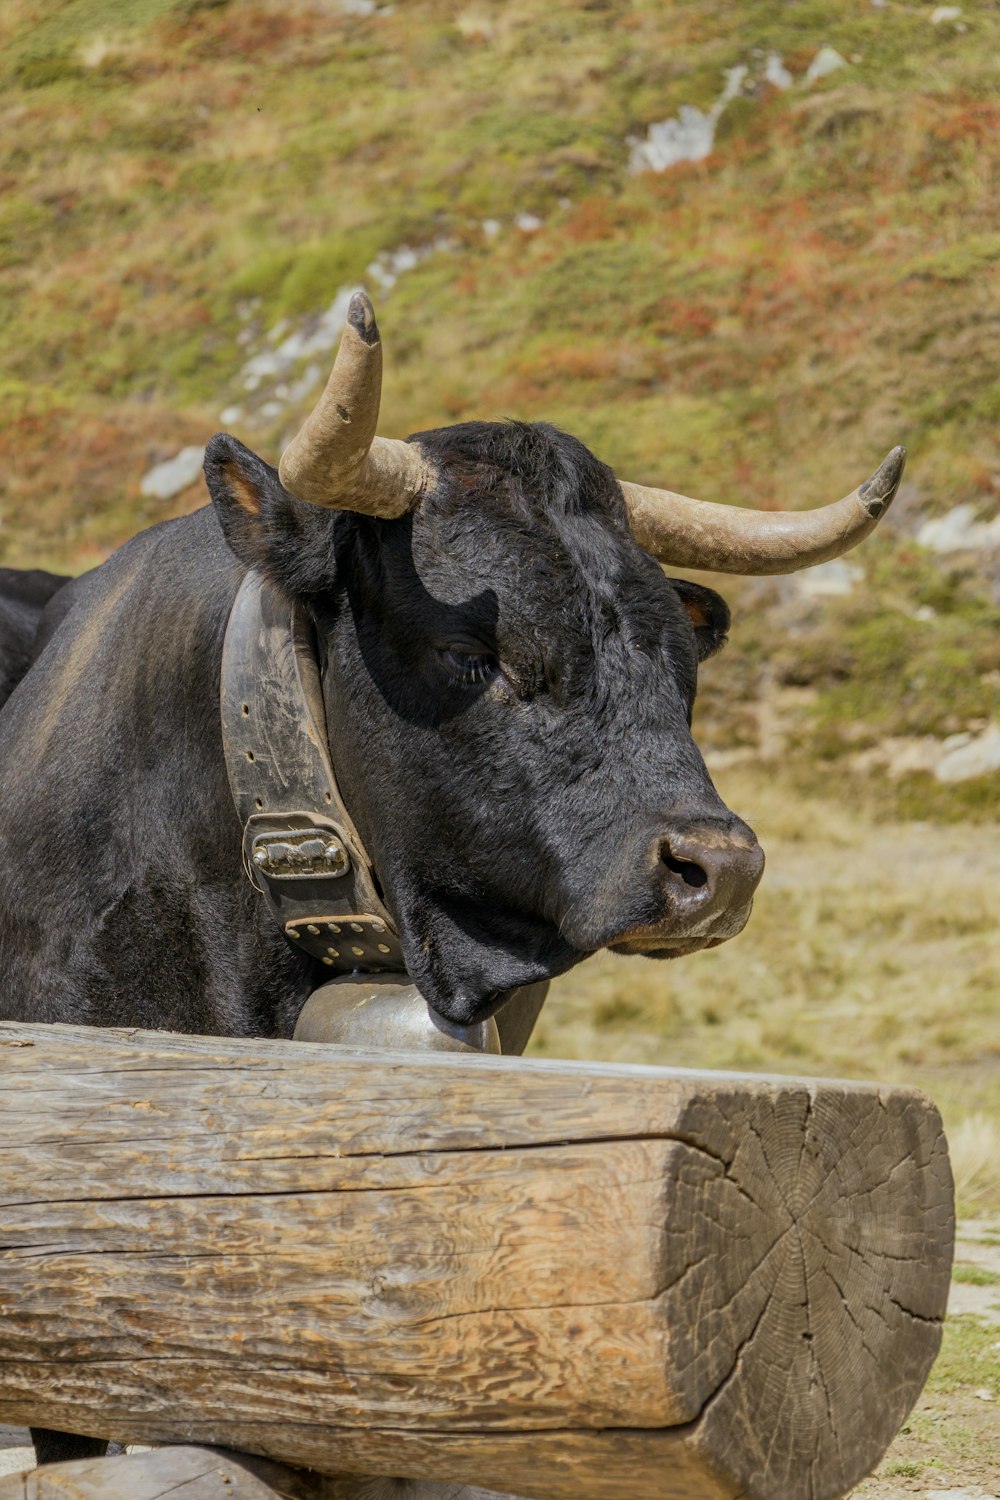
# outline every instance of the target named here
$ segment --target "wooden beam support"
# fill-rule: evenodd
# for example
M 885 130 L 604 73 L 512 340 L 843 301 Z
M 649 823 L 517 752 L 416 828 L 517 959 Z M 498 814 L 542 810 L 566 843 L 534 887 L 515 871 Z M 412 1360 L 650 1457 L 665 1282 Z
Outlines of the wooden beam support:
M 173 1500 L 517 1500 L 513 1497 L 463 1485 L 387 1479 L 332 1478 L 219 1448 L 179 1446 L 115 1457 L 93 1458 L 28 1469 L 0 1478 L 0 1500 L 165 1500 L 169 1496 Z
M 0 1478 L 0 1500 L 163 1500 L 170 1495 L 175 1500 L 287 1500 L 279 1491 L 256 1476 L 237 1455 L 222 1455 L 218 1450 L 180 1445 L 127 1456 L 88 1459 L 53 1464 Z M 335 1500 L 317 1493 L 308 1500 Z
M 875 1466 L 917 1397 L 939 1344 L 953 1246 L 952 1185 L 939 1117 L 914 1089 L 445 1054 L 416 1056 L 313 1045 L 5 1024 L 0 1042 L 0 1419 L 136 1442 L 215 1443 L 330 1474 L 404 1475 L 556 1500 L 832 1500 Z

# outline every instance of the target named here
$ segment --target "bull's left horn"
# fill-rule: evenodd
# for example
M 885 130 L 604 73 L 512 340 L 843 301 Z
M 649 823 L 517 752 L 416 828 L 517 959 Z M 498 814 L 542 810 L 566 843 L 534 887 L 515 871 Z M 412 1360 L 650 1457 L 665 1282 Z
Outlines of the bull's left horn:
M 767 512 L 696 500 L 664 490 L 623 482 L 621 486 L 633 533 L 640 544 L 662 562 L 680 567 L 752 575 L 778 574 L 795 571 L 839 556 L 867 536 L 886 512 L 898 488 L 905 462 L 905 449 L 897 446 L 889 453 L 872 477 L 840 501 L 812 510 Z
M 364 292 L 356 292 L 350 302 L 347 322 L 331 375 L 318 403 L 282 455 L 278 470 L 283 485 L 295 498 L 328 508 L 351 510 L 385 518 L 397 518 L 416 506 L 433 481 L 428 465 L 416 445 L 375 436 L 380 400 L 382 369 L 381 342 L 371 302 Z

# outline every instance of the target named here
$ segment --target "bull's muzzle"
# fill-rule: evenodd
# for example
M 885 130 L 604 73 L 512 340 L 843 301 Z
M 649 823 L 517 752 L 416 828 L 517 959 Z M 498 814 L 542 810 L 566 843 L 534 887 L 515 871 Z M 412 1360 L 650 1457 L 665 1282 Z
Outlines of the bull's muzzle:
M 741 932 L 750 914 L 753 896 L 764 869 L 764 854 L 752 830 L 736 818 L 725 822 L 690 823 L 659 830 L 648 848 L 646 862 L 659 915 L 655 920 L 626 925 L 605 943 L 617 952 L 667 956 L 680 954 L 715 945 Z

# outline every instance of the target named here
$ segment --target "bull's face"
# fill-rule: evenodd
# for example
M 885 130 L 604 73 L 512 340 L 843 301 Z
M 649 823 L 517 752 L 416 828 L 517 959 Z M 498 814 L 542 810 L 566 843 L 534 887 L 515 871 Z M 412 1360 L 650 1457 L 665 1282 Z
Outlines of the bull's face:
M 417 440 L 439 477 L 418 511 L 392 522 L 334 515 L 291 500 L 272 471 L 230 439 L 214 440 L 208 472 L 235 550 L 305 602 L 317 622 L 332 753 L 344 795 L 371 855 L 402 938 L 407 967 L 430 1003 L 450 1020 L 464 1023 L 492 1012 L 515 987 L 555 975 L 599 948 L 666 958 L 718 943 L 742 930 L 764 862 L 753 832 L 724 806 L 713 787 L 689 729 L 699 660 L 720 647 L 728 624 L 727 606 L 711 591 L 668 578 L 632 538 L 615 477 L 578 442 L 545 427 L 476 424 L 423 435 Z
M 460 1024 L 494 1011 L 512 989 L 558 973 L 597 948 L 667 957 L 720 943 L 743 928 L 764 861 L 752 832 L 718 799 L 689 731 L 698 662 L 721 645 L 729 614 L 718 594 L 662 575 L 656 560 L 750 574 L 790 571 L 841 553 L 870 531 L 896 492 L 904 453 L 894 449 L 871 480 L 836 504 L 813 512 L 759 514 L 622 483 L 576 441 L 543 426 L 475 424 L 425 434 L 407 443 L 375 437 L 382 352 L 371 304 L 358 294 L 327 390 L 275 471 L 228 437 L 210 443 L 205 470 L 233 551 L 311 609 L 321 640 L 331 748 L 348 804 L 368 847 L 400 931 L 408 968 L 432 1006 Z
M 330 703 L 346 703 L 349 682 L 358 676 L 365 696 L 332 730 L 337 758 L 401 930 L 408 968 L 432 1004 L 452 1020 L 474 1020 L 497 1006 L 512 988 L 559 972 L 601 947 L 668 956 L 722 941 L 744 927 L 763 862 L 755 837 L 719 800 L 689 731 L 698 660 L 722 643 L 729 615 L 717 594 L 673 586 L 630 536 L 615 478 L 576 441 L 544 429 L 478 425 L 424 436 L 418 441 L 434 460 L 439 484 L 416 513 L 395 523 L 356 523 L 339 549 L 353 628 L 340 634 L 331 618 Z

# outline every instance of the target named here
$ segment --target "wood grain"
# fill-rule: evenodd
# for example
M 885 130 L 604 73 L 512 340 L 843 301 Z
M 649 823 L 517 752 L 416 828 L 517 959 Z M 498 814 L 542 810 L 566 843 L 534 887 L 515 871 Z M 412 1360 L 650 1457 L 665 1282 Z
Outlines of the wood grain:
M 135 1441 L 219 1443 L 333 1474 L 406 1475 L 546 1498 L 837 1497 L 877 1463 L 919 1392 L 940 1340 L 953 1240 L 951 1181 L 940 1121 L 927 1099 L 910 1089 L 454 1055 L 366 1054 L 335 1047 L 3 1024 L 0 1042 L 0 1419 Z

